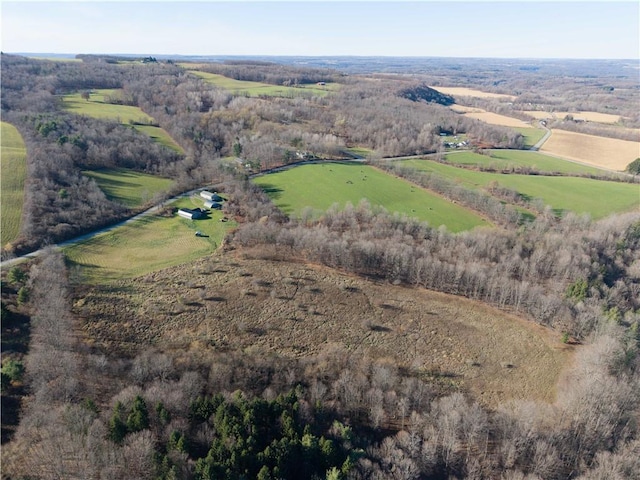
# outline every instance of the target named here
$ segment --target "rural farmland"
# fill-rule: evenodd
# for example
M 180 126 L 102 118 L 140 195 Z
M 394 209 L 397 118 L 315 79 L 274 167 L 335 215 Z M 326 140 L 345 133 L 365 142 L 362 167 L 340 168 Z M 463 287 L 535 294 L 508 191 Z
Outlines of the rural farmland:
M 299 217 L 304 216 L 308 212 L 317 217 L 335 204 L 342 208 L 348 203 L 356 207 L 363 199 L 375 207 L 382 207 L 391 213 L 395 212 L 424 221 L 435 227 L 443 225 L 453 233 L 491 224 L 477 214 L 437 195 L 401 179 L 395 178 L 375 168 L 355 163 L 323 163 L 315 165 L 305 165 L 278 172 L 255 177 L 253 181 L 264 189 L 278 207 L 287 214 Z
M 14 240 L 19 235 L 24 199 L 24 184 L 27 173 L 26 158 L 26 148 L 18 130 L 13 125 L 1 121 L 0 126 L 1 151 L 1 208 L 1 242 L 3 247 Z
M 540 150 L 542 152 L 599 167 L 622 172 L 632 161 L 640 156 L 640 141 L 629 141 L 584 134 L 562 130 L 554 129 L 551 136 L 545 143 Z

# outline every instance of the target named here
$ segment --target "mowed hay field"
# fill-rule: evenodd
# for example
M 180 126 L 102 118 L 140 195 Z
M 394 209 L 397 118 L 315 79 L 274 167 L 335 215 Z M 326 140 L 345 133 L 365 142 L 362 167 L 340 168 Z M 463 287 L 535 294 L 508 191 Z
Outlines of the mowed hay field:
M 448 163 L 455 165 L 475 165 L 479 167 L 497 169 L 507 169 L 523 167 L 535 169 L 540 172 L 546 172 L 568 174 L 587 174 L 599 175 L 603 174 L 603 170 L 598 168 L 564 160 L 556 157 L 552 157 L 535 151 L 494 149 L 489 151 L 489 155 L 480 154 L 469 151 L 452 152 L 447 154 L 445 158 Z
M 489 124 L 501 126 L 512 127 L 517 127 L 526 128 L 531 126 L 530 124 L 522 120 L 507 116 L 498 114 L 491 112 L 475 112 L 465 113 L 464 116 L 470 118 L 480 120 Z
M 190 220 L 179 217 L 175 214 L 169 217 L 151 215 L 98 235 L 86 241 L 64 248 L 64 255 L 86 283 L 103 284 L 123 279 L 132 278 L 168 267 L 191 262 L 215 251 L 221 244 L 226 233 L 235 226 L 234 222 L 220 222 L 224 214 L 219 211 L 212 211 L 207 219 L 197 220 Z M 199 198 L 179 200 L 174 206 L 187 208 L 202 207 L 202 202 Z M 205 236 L 195 237 L 195 231 L 200 231 Z
M 485 92 L 479 90 L 463 87 L 450 87 L 432 86 L 432 88 L 444 94 L 454 96 L 463 96 L 481 98 L 486 98 L 507 99 L 512 100 L 516 98 L 516 96 L 510 95 Z
M 435 173 L 468 188 L 487 190 L 493 183 L 516 191 L 530 201 L 540 199 L 545 205 L 549 205 L 559 214 L 566 211 L 589 215 L 595 219 L 602 218 L 613 213 L 620 213 L 632 211 L 640 211 L 640 185 L 634 184 L 577 177 L 506 174 L 492 173 L 460 168 L 427 160 L 407 160 L 400 163 L 422 171 Z
M 612 170 L 623 171 L 627 165 L 640 156 L 640 142 L 622 140 L 596 136 L 562 130 L 554 129 L 550 138 L 545 142 L 540 151 L 546 153 Z
M 576 120 L 582 120 L 592 122 L 613 124 L 618 123 L 621 119 L 620 115 L 609 114 L 597 112 L 584 111 L 582 112 L 569 112 L 567 111 L 561 112 L 522 111 L 524 113 L 531 116 L 536 119 L 564 119 L 567 115 L 571 115 Z
M 469 392 L 483 404 L 493 406 L 510 399 L 536 399 L 553 402 L 556 383 L 574 348 L 561 343 L 558 334 L 478 302 L 425 290 L 371 282 L 319 266 L 252 259 L 243 250 L 212 255 L 189 265 L 170 268 L 140 277 L 85 291 L 75 302 L 75 310 L 85 321 L 86 340 L 104 351 L 129 354 L 152 345 L 159 350 L 169 350 L 176 355 L 207 362 L 208 356 L 228 352 L 241 352 L 297 358 L 331 357 L 339 352 L 361 353 L 411 369 L 447 391 L 461 389 Z
M 458 205 L 402 179 L 394 177 L 380 170 L 357 163 L 322 163 L 318 164 L 305 165 L 256 177 L 252 180 L 264 189 L 278 207 L 287 214 L 300 217 L 306 208 L 311 208 L 316 217 L 336 203 L 342 209 L 349 203 L 356 205 L 365 198 L 372 206 L 383 207 L 392 214 L 396 212 L 428 222 L 433 228 L 443 225 L 453 232 L 468 230 L 478 226 L 491 225 L 488 221 L 472 211 Z
M 300 85 L 296 87 L 275 85 L 257 82 L 237 80 L 219 74 L 215 74 L 194 70 L 190 70 L 191 73 L 203 79 L 212 84 L 229 91 L 236 95 L 289 97 L 304 96 L 325 96 L 331 91 L 339 87 L 337 84 L 329 83 L 321 86 L 314 84 L 310 84 Z
M 0 212 L 1 218 L 0 232 L 2 246 L 6 246 L 19 236 L 24 198 L 24 185 L 27 173 L 26 160 L 26 147 L 20 134 L 14 126 L 5 122 L 0 122 L 0 133 L 1 145 L 0 149 L 1 169 L 0 175 L 1 185 L 0 195 L 1 208 Z
M 173 183 L 173 180 L 126 169 L 102 169 L 98 170 L 83 171 L 84 175 L 95 180 L 98 185 L 109 199 L 123 204 L 129 207 L 137 207 L 149 202 L 153 199 L 154 195 L 167 191 Z
M 66 95 L 62 97 L 64 109 L 75 114 L 88 116 L 96 119 L 111 120 L 130 125 L 137 130 L 147 135 L 157 142 L 179 153 L 185 152 L 164 129 L 154 126 L 155 120 L 144 112 L 138 107 L 133 106 L 105 103 L 105 97 L 119 98 L 124 93 L 118 89 L 99 89 L 92 91 L 89 100 L 82 99 L 80 93 Z

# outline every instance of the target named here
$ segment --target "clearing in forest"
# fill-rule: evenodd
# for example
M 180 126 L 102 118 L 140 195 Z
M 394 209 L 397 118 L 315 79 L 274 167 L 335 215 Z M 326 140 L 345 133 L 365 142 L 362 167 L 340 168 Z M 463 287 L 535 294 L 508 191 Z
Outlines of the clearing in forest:
M 229 91 L 235 95 L 245 95 L 254 97 L 259 96 L 290 97 L 309 96 L 325 96 L 331 91 L 336 90 L 339 84 L 331 83 L 327 83 L 323 85 L 311 84 L 303 84 L 296 86 L 282 86 L 258 82 L 237 80 L 222 75 L 194 70 L 190 70 L 191 73 L 201 78 L 214 85 Z
M 206 363 L 210 357 L 227 352 L 321 360 L 332 356 L 365 354 L 378 361 L 392 363 L 411 371 L 447 392 L 463 390 L 483 404 L 493 406 L 511 399 L 553 401 L 559 375 L 570 358 L 572 348 L 561 343 L 559 334 L 476 301 L 417 288 L 373 282 L 323 267 L 283 261 L 270 261 L 247 258 L 245 250 L 209 256 L 191 264 L 170 268 L 130 280 L 88 290 L 75 303 L 77 312 L 85 321 L 84 329 L 88 340 L 97 348 L 126 355 L 150 345 L 159 350 L 169 349 L 186 360 L 196 358 Z
M 91 170 L 83 171 L 84 175 L 95 180 L 98 185 L 109 199 L 118 202 L 131 208 L 139 207 L 150 202 L 156 194 L 168 191 L 173 183 L 173 180 L 130 170 L 121 168 L 122 169 L 109 169 Z
M 433 227 L 444 225 L 449 231 L 458 232 L 489 224 L 486 220 L 474 212 L 402 179 L 395 177 L 375 168 L 357 163 L 326 163 L 304 165 L 256 177 L 252 180 L 264 189 L 278 207 L 286 214 L 299 217 L 305 215 L 309 208 L 312 215 L 318 216 L 336 203 L 342 209 L 349 203 L 355 206 L 364 198 L 373 206 L 385 208 L 390 213 L 396 212 L 428 222 Z
M 579 133 L 556 129 L 553 129 L 551 137 L 545 142 L 540 151 L 565 158 L 616 171 L 624 171 L 628 164 L 640 156 L 640 142 L 629 141 Z
M 168 267 L 188 263 L 212 253 L 220 246 L 225 235 L 236 224 L 232 221 L 220 222 L 224 215 L 221 211 L 211 211 L 207 218 L 199 220 L 188 220 L 173 214 L 169 216 L 151 215 L 98 235 L 86 241 L 64 248 L 64 254 L 76 272 L 80 273 L 83 283 L 103 284 L 124 279 L 132 278 Z M 203 201 L 199 197 L 182 199 L 171 205 L 177 208 L 193 208 L 203 206 Z M 196 231 L 201 235 L 195 236 Z
M 1 168 L 0 210 L 1 218 L 1 245 L 5 246 L 19 236 L 24 198 L 24 185 L 27 173 L 26 162 L 26 147 L 20 134 L 14 126 L 5 122 L 0 122 L 0 129 L 1 148 L 0 152 Z
M 488 98 L 505 99 L 512 100 L 516 98 L 516 96 L 510 95 L 485 92 L 479 90 L 463 87 L 450 87 L 432 86 L 432 88 L 444 94 L 454 96 L 463 96 L 481 98 Z
M 119 89 L 99 89 L 91 91 L 89 100 L 81 98 L 81 92 L 62 96 L 64 109 L 73 113 L 99 119 L 117 121 L 123 124 L 128 125 L 147 135 L 157 142 L 180 153 L 184 153 L 183 149 L 177 144 L 165 130 L 157 126 L 154 119 L 142 111 L 139 107 L 114 103 L 109 103 L 123 96 L 123 91 Z
M 537 198 L 545 205 L 550 205 L 558 215 L 567 210 L 579 214 L 588 214 L 596 220 L 612 214 L 640 210 L 640 187 L 636 184 L 577 177 L 507 174 L 482 172 L 439 163 L 428 160 L 407 160 L 399 163 L 426 172 L 432 172 L 460 185 L 473 189 L 487 190 L 492 186 L 501 186 L 516 191 L 528 202 L 534 202 Z

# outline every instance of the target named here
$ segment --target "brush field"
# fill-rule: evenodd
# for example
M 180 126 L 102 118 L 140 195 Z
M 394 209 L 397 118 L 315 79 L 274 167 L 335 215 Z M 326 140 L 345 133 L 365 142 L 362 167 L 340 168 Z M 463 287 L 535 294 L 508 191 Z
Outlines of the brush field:
M 463 389 L 469 392 L 482 403 L 493 406 L 508 399 L 527 399 L 554 400 L 556 382 L 570 356 L 571 347 L 560 343 L 558 334 L 477 302 L 424 290 L 375 283 L 319 266 L 262 260 L 230 252 L 201 259 L 193 264 L 170 268 L 137 278 L 90 289 L 76 299 L 75 309 L 85 321 L 85 341 L 112 354 L 120 350 L 127 354 L 153 344 L 158 349 L 205 361 L 210 354 L 230 351 L 301 358 L 344 350 L 354 353 L 366 352 L 375 358 L 382 358 L 416 370 L 445 390 Z

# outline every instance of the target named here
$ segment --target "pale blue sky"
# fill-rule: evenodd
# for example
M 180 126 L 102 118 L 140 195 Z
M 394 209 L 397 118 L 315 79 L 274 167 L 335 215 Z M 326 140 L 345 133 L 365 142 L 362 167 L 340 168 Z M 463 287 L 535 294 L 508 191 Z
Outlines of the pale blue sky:
M 71 1 L 61 2 L 1 1 L 1 49 L 5 52 L 170 54 L 199 55 L 294 55 L 327 56 L 331 55 L 546 58 L 615 58 L 636 59 L 640 58 L 640 3 L 636 1 L 610 2 L 582 1 L 450 1 L 446 2 L 424 1 L 287 1 L 283 2 L 213 1 L 180 2 L 158 1 L 129 2 L 125 1 Z

